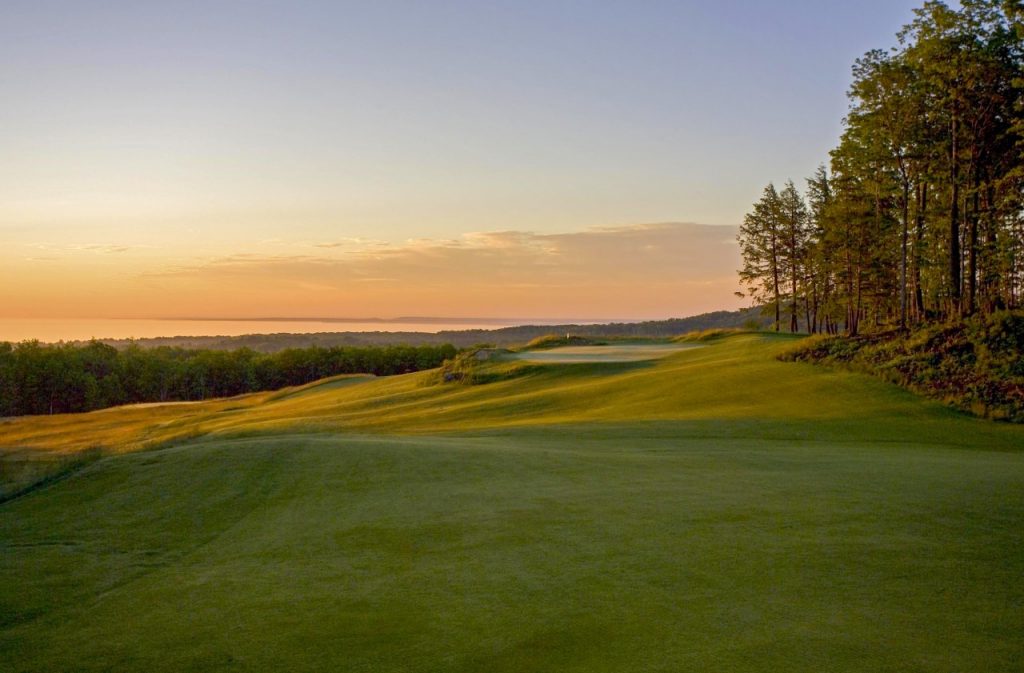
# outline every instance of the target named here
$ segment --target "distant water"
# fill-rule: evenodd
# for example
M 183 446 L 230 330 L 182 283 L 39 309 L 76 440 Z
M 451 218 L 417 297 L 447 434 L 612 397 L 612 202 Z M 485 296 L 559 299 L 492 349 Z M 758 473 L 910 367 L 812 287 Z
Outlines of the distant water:
M 593 321 L 570 321 L 507 319 L 485 319 L 411 318 L 391 321 L 305 320 L 226 320 L 132 319 L 0 319 L 0 341 L 20 341 L 36 339 L 42 342 L 75 341 L 92 339 L 114 339 L 189 336 L 236 336 L 248 334 L 350 332 L 436 332 L 450 330 L 493 329 L 524 324 L 559 324 L 567 322 L 597 322 Z

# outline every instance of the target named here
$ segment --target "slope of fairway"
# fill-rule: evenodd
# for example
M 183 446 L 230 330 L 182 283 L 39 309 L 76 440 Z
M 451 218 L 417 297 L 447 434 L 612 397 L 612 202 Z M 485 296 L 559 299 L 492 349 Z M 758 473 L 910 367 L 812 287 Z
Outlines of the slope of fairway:
M 935 441 L 1005 448 L 1021 447 L 1024 430 L 971 419 L 867 376 L 778 361 L 773 357 L 792 340 L 765 335 L 740 335 L 647 362 L 562 364 L 497 363 L 509 374 L 485 385 L 439 384 L 433 371 L 384 378 L 342 377 L 300 388 L 190 405 L 115 409 L 87 414 L 17 418 L 0 424 L 0 451 L 14 452 L 24 448 L 63 452 L 95 447 L 118 452 L 206 435 L 234 436 L 254 433 L 325 431 L 407 433 L 450 433 L 537 425 L 674 420 L 709 423 L 713 432 L 737 433 L 750 426 L 756 434 L 773 431 L 823 437 L 858 437 L 883 440 L 926 438 Z
M 786 339 L 743 335 L 646 363 L 494 365 L 504 379 L 478 386 L 436 385 L 430 373 L 380 379 L 336 379 L 303 388 L 193 405 L 116 410 L 74 417 L 19 419 L 0 426 L 0 444 L 18 452 L 69 452 L 88 445 L 129 452 L 100 458 L 63 480 L 0 505 L 0 671 L 615 671 L 1017 671 L 1024 656 L 1024 428 L 970 419 L 868 378 L 773 360 Z

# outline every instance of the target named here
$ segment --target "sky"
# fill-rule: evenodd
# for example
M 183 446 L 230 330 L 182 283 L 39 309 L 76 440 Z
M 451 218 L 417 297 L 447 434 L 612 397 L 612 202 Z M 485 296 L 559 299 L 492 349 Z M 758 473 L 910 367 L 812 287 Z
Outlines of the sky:
M 737 297 L 735 228 L 767 182 L 801 181 L 826 159 L 840 132 L 851 63 L 867 49 L 889 47 L 918 4 L 901 0 L 567 2 L 556 0 L 504 2 L 178 1 L 3 0 L 0 17 L 0 318 L 317 316 L 352 317 L 419 315 L 558 318 L 665 318 L 746 305 Z

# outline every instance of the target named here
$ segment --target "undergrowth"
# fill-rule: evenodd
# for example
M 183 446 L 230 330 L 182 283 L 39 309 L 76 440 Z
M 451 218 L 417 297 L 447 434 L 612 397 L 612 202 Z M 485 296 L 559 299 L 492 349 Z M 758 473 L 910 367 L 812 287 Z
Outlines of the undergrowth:
M 979 416 L 1024 423 L 1024 311 L 1003 311 L 984 316 L 975 316 L 961 322 L 925 326 L 908 334 L 892 333 L 854 338 L 818 335 L 803 340 L 781 354 L 779 359 L 839 365 L 849 369 L 866 372 Z

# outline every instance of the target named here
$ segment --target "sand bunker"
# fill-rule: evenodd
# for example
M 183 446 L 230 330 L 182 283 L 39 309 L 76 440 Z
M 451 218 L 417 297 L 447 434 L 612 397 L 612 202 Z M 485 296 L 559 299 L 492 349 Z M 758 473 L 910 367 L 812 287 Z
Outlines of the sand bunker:
M 513 354 L 512 357 L 519 360 L 538 363 L 564 363 L 631 362 L 658 359 L 681 351 L 699 347 L 699 344 L 639 344 L 633 345 L 598 346 L 572 346 L 556 348 L 550 350 L 534 351 Z

